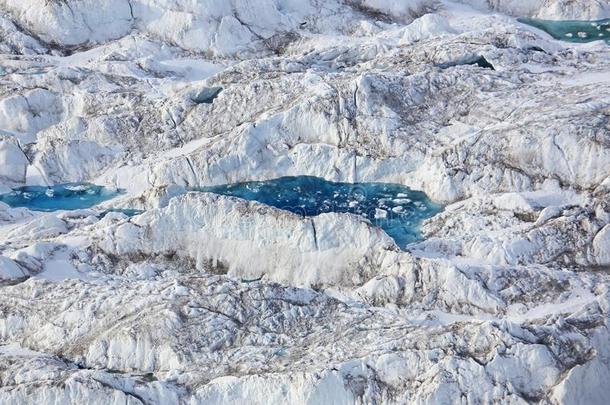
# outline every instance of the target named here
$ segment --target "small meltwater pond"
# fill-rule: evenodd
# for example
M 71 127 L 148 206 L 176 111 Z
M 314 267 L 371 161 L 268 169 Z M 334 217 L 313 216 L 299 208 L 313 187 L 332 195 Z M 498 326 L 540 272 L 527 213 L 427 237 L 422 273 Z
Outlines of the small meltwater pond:
M 0 201 L 5 203 L 12 207 L 23 207 L 37 211 L 43 211 L 47 212 L 61 210 L 72 210 L 89 208 L 95 205 L 112 198 L 120 194 L 119 190 L 113 190 L 100 186 L 89 184 L 63 184 L 50 187 L 38 186 L 28 186 L 15 189 L 12 192 L 0 195 Z
M 367 219 L 375 225 L 381 227 L 402 248 L 420 239 L 419 226 L 423 220 L 431 217 L 441 211 L 441 206 L 433 203 L 422 193 L 397 184 L 375 183 L 342 183 L 330 182 L 320 178 L 307 176 L 285 177 L 267 181 L 240 183 L 200 188 L 198 190 L 255 201 L 305 216 L 312 216 L 332 212 L 357 214 Z
M 599 40 L 604 40 L 610 43 L 610 19 L 594 21 L 578 21 L 574 20 L 564 21 L 557 21 L 526 18 L 519 18 L 519 22 L 538 28 L 550 34 L 553 38 L 570 42 L 583 43 Z

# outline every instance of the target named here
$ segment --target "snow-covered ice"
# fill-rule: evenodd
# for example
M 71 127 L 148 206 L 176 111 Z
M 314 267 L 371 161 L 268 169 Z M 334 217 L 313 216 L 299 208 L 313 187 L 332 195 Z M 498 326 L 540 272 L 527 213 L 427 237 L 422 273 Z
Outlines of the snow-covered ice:
M 610 46 L 604 41 L 588 42 L 610 16 L 607 0 L 46 0 L 0 0 L 0 195 L 0 380 L 0 404 L 237 404 L 504 403 L 609 404 L 610 367 Z M 422 222 L 418 241 L 402 248 L 375 224 L 411 209 L 424 215 L 429 205 L 405 191 L 377 199 L 374 208 L 358 193 L 343 199 L 344 211 L 305 216 L 256 202 L 208 192 L 217 185 L 274 180 L 288 176 L 311 176 L 339 183 L 392 183 L 423 192 L 444 210 Z M 58 198 L 44 212 L 5 196 L 13 190 L 36 190 L 43 200 Z M 62 188 L 66 184 L 96 184 L 110 194 L 69 206 L 58 197 L 87 192 L 89 186 Z M 567 20 L 583 20 L 556 38 L 521 19 L 543 20 L 563 29 Z

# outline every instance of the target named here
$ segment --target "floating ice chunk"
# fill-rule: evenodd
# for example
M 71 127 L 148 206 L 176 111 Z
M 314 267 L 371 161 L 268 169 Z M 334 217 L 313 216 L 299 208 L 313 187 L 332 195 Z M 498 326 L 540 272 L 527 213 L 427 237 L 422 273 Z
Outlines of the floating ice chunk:
M 577 34 L 579 38 L 587 38 L 587 36 L 588 36 L 586 32 L 578 32 Z
M 411 202 L 412 200 L 408 198 L 399 198 L 391 200 L 396 204 L 406 204 Z
M 73 191 L 83 191 L 87 190 L 88 187 L 86 185 L 82 184 L 79 184 L 75 185 L 66 185 L 65 188 L 66 190 Z M 48 189 L 51 190 L 52 192 L 52 189 Z
M 403 207 L 402 206 L 392 207 L 392 212 L 397 213 L 399 213 L 403 211 Z
M 379 219 L 386 218 L 387 216 L 387 211 L 380 209 L 376 208 L 375 211 L 374 217 L 375 219 Z

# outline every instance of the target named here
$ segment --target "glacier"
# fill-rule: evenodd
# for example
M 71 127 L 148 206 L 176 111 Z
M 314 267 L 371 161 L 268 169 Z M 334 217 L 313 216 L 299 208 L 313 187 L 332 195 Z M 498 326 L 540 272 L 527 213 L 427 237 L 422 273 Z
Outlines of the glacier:
M 610 2 L 599 0 L 0 0 L 0 404 L 480 404 L 485 403 L 610 404 L 610 75 L 609 43 L 553 35 L 523 22 L 543 21 L 560 26 L 577 21 L 596 33 L 610 17 Z M 248 197 L 214 193 L 227 185 L 305 177 L 341 184 L 392 184 L 426 195 L 438 209 L 420 223 L 417 239 L 401 246 L 378 226 L 383 207 L 364 217 L 347 209 L 304 216 Z M 86 192 L 88 186 L 100 193 L 81 205 L 62 201 L 65 192 Z M 27 191 L 52 199 L 52 206 L 16 202 Z

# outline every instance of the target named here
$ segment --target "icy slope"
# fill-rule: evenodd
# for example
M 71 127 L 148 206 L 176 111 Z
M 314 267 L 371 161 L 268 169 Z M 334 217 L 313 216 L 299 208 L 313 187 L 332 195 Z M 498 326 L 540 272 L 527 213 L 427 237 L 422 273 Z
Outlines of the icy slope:
M 507 403 L 606 404 L 610 401 L 610 332 L 610 48 L 603 42 L 577 44 L 558 41 L 532 27 L 517 22 L 516 17 L 597 19 L 610 17 L 607 0 L 554 1 L 296 0 L 170 1 L 160 0 L 0 1 L 0 193 L 24 185 L 47 185 L 82 181 L 126 189 L 125 194 L 91 209 L 42 213 L 0 204 L 0 403 L 27 404 L 97 403 L 101 404 L 298 403 Z M 308 218 L 252 202 L 186 189 L 300 174 L 347 182 L 396 182 L 424 192 L 446 209 L 421 226 L 425 240 L 401 251 L 386 234 L 358 216 L 332 213 Z

